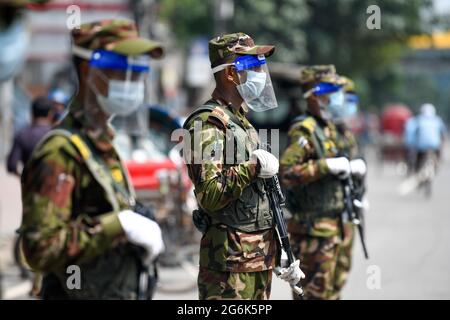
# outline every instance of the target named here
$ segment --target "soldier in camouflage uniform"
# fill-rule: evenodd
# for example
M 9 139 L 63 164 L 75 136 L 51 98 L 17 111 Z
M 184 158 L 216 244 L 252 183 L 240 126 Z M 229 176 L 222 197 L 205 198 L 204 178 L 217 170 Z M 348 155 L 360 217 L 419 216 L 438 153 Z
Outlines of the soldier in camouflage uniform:
M 366 172 L 366 165 L 363 159 L 361 159 L 356 139 L 354 135 L 346 124 L 346 120 L 357 112 L 358 97 L 356 95 L 354 82 L 346 77 L 342 77 L 345 82 L 343 89 L 345 93 L 345 100 L 341 109 L 337 109 L 332 116 L 333 121 L 336 127 L 337 137 L 336 136 L 338 152 L 351 160 L 351 164 L 353 183 L 358 195 L 359 200 L 363 197 L 365 190 L 364 180 Z M 345 211 L 343 218 L 343 236 L 341 244 L 339 247 L 335 273 L 334 290 L 334 296 L 339 298 L 343 287 L 347 280 L 351 268 L 352 256 L 352 249 L 355 233 L 354 225 L 350 220 L 350 218 Z
M 295 119 L 288 133 L 290 142 L 281 159 L 280 173 L 282 182 L 287 192 L 287 204 L 293 215 L 288 227 L 294 252 L 301 261 L 301 266 L 307 276 L 303 283 L 306 299 L 334 299 L 338 298 L 334 289 L 338 253 L 342 242 L 342 213 L 344 209 L 344 199 L 341 178 L 347 177 L 351 170 L 349 160 L 341 155 L 338 147 L 337 130 L 331 119 L 331 111 L 341 106 L 343 102 L 342 86 L 345 82 L 335 72 L 334 65 L 305 67 L 301 72 L 300 81 L 307 103 L 307 113 Z
M 46 136 L 36 148 L 22 175 L 23 221 L 20 229 L 23 251 L 27 262 L 32 269 L 44 274 L 42 294 L 44 299 L 137 299 L 138 281 L 141 272 L 163 248 L 160 229 L 156 223 L 133 211 L 135 204 L 133 190 L 127 177 L 128 173 L 112 144 L 113 132 L 107 123 L 113 114 L 127 114 L 143 102 L 135 98 L 143 96 L 144 85 L 138 80 L 147 75 L 149 55 L 156 58 L 162 55 L 162 48 L 150 40 L 139 38 L 134 23 L 126 20 L 105 20 L 82 25 L 72 32 L 74 60 L 79 79 L 79 90 L 70 103 L 70 111 L 60 124 Z M 81 288 L 69 288 L 66 283 L 68 278 L 67 269 L 69 265 L 76 265 L 80 268 Z
M 271 177 L 278 172 L 278 159 L 268 152 L 258 148 L 258 137 L 255 130 L 246 117 L 249 108 L 260 111 L 269 107 L 277 107 L 264 57 L 271 55 L 274 50 L 274 46 L 256 46 L 248 35 L 241 33 L 235 33 L 216 37 L 209 42 L 209 53 L 212 67 L 216 82 L 216 87 L 210 100 L 190 114 L 184 125 L 186 131 L 184 149 L 189 175 L 195 186 L 195 193 L 200 209 L 194 212 L 194 223 L 204 233 L 200 244 L 200 267 L 198 279 L 199 299 L 268 299 L 270 295 L 272 276 L 272 269 L 275 265 L 279 252 L 272 215 L 261 179 Z M 298 265 L 284 268 L 286 281 L 290 280 L 296 284 L 300 279 L 300 270 Z

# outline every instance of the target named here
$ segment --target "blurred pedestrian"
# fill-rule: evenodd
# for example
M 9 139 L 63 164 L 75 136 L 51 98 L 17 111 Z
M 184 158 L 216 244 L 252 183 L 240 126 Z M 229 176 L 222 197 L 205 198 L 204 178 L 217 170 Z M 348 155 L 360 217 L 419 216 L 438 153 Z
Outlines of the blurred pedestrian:
M 52 125 L 54 112 L 53 111 L 53 104 L 47 97 L 38 97 L 33 101 L 31 109 L 32 109 L 32 120 L 31 124 L 23 129 L 15 136 L 12 148 L 8 156 L 7 163 L 7 171 L 20 177 L 21 173 L 21 166 L 25 166 L 38 142 L 50 131 Z
M 54 88 L 49 91 L 48 96 L 48 100 L 49 98 L 52 102 L 53 106 L 53 112 L 54 116 L 53 119 L 53 123 L 56 125 L 60 123 L 60 122 L 66 114 L 67 112 L 67 105 L 69 101 L 70 97 L 61 89 L 57 88 Z
M 441 118 L 437 115 L 434 105 L 425 102 L 420 109 L 420 114 L 408 120 L 405 126 L 404 140 L 407 147 L 408 147 L 414 158 L 413 162 L 415 171 L 418 172 L 422 167 L 426 159 L 427 154 L 430 152 L 434 154 L 439 161 L 441 156 L 441 152 L 445 135 L 445 125 Z

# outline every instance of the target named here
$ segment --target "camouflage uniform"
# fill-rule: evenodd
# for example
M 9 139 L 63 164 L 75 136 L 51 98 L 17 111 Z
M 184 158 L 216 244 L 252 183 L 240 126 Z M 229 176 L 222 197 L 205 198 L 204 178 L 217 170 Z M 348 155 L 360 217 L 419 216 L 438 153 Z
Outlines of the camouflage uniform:
M 341 214 L 344 209 L 343 191 L 339 179 L 330 174 L 325 159 L 339 156 L 338 135 L 336 127 L 332 122 L 323 120 L 308 113 L 303 117 L 295 120 L 288 133 L 290 142 L 288 147 L 283 154 L 280 162 L 281 180 L 287 191 L 287 203 L 290 210 L 293 214 L 293 218 L 288 224 L 294 254 L 301 260 L 301 268 L 307 277 L 302 282 L 305 292 L 305 299 L 334 299 L 338 298 L 335 293 L 336 269 L 341 262 L 337 261 L 342 244 L 341 231 L 342 233 Z M 339 83 L 340 79 L 335 73 L 334 66 L 315 66 L 302 69 L 301 80 L 302 84 L 311 87 L 316 83 L 322 82 Z
M 142 249 L 129 243 L 126 239 L 118 218 L 118 211 L 129 209 L 133 202 L 133 190 L 127 179 L 127 172 L 112 144 L 113 133 L 107 124 L 96 118 L 100 111 L 98 106 L 87 107 L 75 97 L 70 106 L 70 112 L 64 120 L 42 140 L 35 150 L 22 175 L 23 218 L 21 228 L 22 245 L 25 257 L 32 269 L 44 274 L 42 298 L 51 299 L 136 299 L 139 269 L 141 264 Z M 134 23 L 121 20 L 108 20 L 95 23 L 83 25 L 72 33 L 74 45 L 87 49 L 97 49 L 101 48 L 126 54 L 148 53 L 155 44 L 148 40 L 138 38 Z M 81 272 L 81 290 L 69 289 L 66 285 L 68 275 L 66 271 L 69 265 L 79 265 Z M 127 53 L 127 45 L 131 49 Z
M 190 149 L 191 155 L 186 158 L 189 175 L 194 184 L 196 196 L 199 206 L 210 222 L 208 228 L 201 239 L 200 250 L 200 269 L 198 279 L 199 299 L 268 299 L 270 295 L 272 271 L 278 251 L 273 223 L 269 223 L 265 229 L 252 232 L 240 230 L 239 225 L 230 226 L 230 224 L 224 223 L 222 219 L 231 208 L 248 205 L 245 198 L 251 187 L 258 183 L 255 164 L 249 160 L 249 153 L 256 148 L 258 142 L 256 132 L 253 127 L 246 118 L 244 109 L 225 104 L 225 97 L 220 97 L 215 90 L 212 100 L 205 103 L 212 109 L 196 113 L 188 118 L 184 126 L 189 131 L 190 145 L 185 145 L 185 150 Z M 210 57 L 212 66 L 232 61 L 238 51 L 247 54 L 270 54 L 274 48 L 255 46 L 252 39 L 247 35 L 240 33 L 218 37 L 210 41 Z M 227 145 L 236 139 L 245 140 L 227 131 L 231 123 L 242 128 L 247 141 L 236 141 L 237 144 L 244 143 L 245 149 L 245 159 L 241 162 L 236 161 L 236 154 L 231 161 L 226 156 Z M 200 153 L 203 157 L 200 163 L 196 162 L 195 158 Z M 194 131 L 196 124 L 202 124 L 199 132 Z M 255 196 L 267 198 L 264 194 Z

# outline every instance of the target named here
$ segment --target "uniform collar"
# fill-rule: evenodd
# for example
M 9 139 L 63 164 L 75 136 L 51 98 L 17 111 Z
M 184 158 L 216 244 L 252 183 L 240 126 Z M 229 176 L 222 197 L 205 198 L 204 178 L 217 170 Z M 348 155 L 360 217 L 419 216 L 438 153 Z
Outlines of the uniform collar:
M 237 108 L 230 102 L 217 91 L 219 90 L 214 90 L 212 94 L 212 99 L 221 105 L 221 106 L 229 108 L 233 113 L 239 116 L 243 116 L 247 113 L 248 109 L 246 110 L 242 105 L 238 108 Z
M 61 124 L 62 127 L 66 126 L 74 128 L 78 130 L 83 134 L 87 136 L 91 142 L 99 151 L 104 152 L 108 152 L 113 150 L 114 129 L 108 124 L 105 124 L 105 126 L 98 126 L 98 123 L 94 123 L 93 119 L 92 119 L 86 115 L 86 111 L 83 107 L 82 104 L 75 100 L 74 100 L 70 106 L 70 110 L 66 117 L 63 120 Z

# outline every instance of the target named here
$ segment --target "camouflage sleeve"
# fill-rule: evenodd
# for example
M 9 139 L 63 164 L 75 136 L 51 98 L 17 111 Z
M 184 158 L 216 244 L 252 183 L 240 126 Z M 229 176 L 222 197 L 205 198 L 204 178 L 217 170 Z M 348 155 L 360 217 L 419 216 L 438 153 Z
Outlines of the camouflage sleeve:
M 45 272 L 72 263 L 79 263 L 87 261 L 101 254 L 110 248 L 118 237 L 123 233 L 117 214 L 112 212 L 100 214 L 94 218 L 84 214 L 79 214 L 75 220 L 71 216 L 72 202 L 74 198 L 75 188 L 81 181 L 79 160 L 76 150 L 62 137 L 53 137 L 33 154 L 33 158 L 27 166 L 22 179 L 23 218 L 21 227 L 22 241 L 25 256 L 30 266 L 37 271 Z
M 255 178 L 256 174 L 256 165 L 249 161 L 244 162 L 225 167 L 225 151 L 226 149 L 224 132 L 211 123 L 204 123 L 197 137 L 194 130 L 190 130 L 192 158 L 188 168 L 195 187 L 195 191 L 198 203 L 204 209 L 209 212 L 214 212 L 223 208 L 232 201 L 240 198 L 243 191 Z
M 315 152 L 311 137 L 305 132 L 299 129 L 290 129 L 289 135 L 290 137 L 290 142 L 288 147 L 282 155 L 280 163 L 280 175 L 283 185 L 287 187 L 299 184 L 306 184 L 318 180 L 328 173 L 328 168 L 324 159 L 314 159 Z

